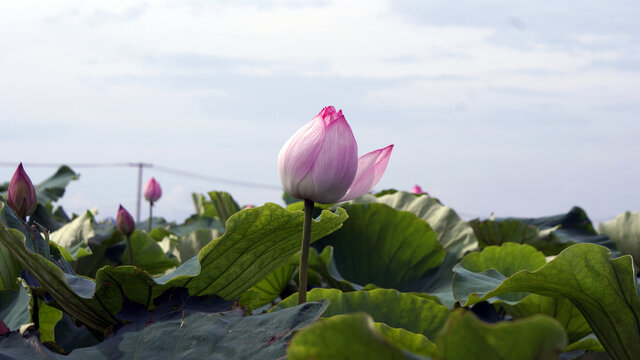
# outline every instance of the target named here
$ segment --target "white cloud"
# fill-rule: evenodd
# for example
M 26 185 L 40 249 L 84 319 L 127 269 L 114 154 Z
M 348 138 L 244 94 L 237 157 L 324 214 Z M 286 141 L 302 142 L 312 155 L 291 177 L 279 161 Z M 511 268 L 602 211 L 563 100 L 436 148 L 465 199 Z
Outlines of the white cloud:
M 502 137 L 555 134 L 556 129 L 529 127 L 503 130 L 516 111 L 524 119 L 550 119 L 578 129 L 587 138 L 607 134 L 613 139 L 614 128 L 585 127 L 576 122 L 591 120 L 632 124 L 640 92 L 640 73 L 632 57 L 640 53 L 628 34 L 591 28 L 583 34 L 580 28 L 568 28 L 562 42 L 548 43 L 553 31 L 536 38 L 545 11 L 535 6 L 537 16 L 530 20 L 523 12 L 532 11 L 532 4 L 514 12 L 526 25 L 505 35 L 505 17 L 501 15 L 499 25 L 492 25 L 493 15 L 478 23 L 409 21 L 391 7 L 391 0 L 306 2 L 298 1 L 159 1 L 135 3 L 122 0 L 97 3 L 77 0 L 63 0 L 54 2 L 26 1 L 3 3 L 0 17 L 0 121 L 7 134 L 23 133 L 27 127 L 34 141 L 19 155 L 29 159 L 69 161 L 130 159 L 137 157 L 175 167 L 205 164 L 202 174 L 222 173 L 231 178 L 263 177 L 266 183 L 278 183 L 270 159 L 275 158 L 281 142 L 294 130 L 287 128 L 312 117 L 319 107 L 331 101 L 348 112 L 364 148 L 378 146 L 384 134 L 399 144 L 395 179 L 404 179 L 412 170 L 413 154 L 402 153 L 402 143 L 418 150 L 422 144 L 409 121 L 420 122 L 419 129 L 425 133 L 438 133 L 441 148 L 479 137 L 500 141 Z M 564 139 L 547 146 L 531 141 L 525 149 L 517 141 L 481 147 L 499 169 L 500 165 L 495 155 L 507 150 L 524 161 L 537 161 L 531 153 L 562 149 Z M 461 161 L 460 167 L 474 165 L 464 162 L 468 146 L 441 156 L 438 162 Z M 272 196 L 239 189 L 239 196 L 251 203 L 254 196 L 263 201 Z M 613 148 L 593 158 L 603 167 L 607 157 L 616 156 Z M 5 146 L 19 148 L 22 141 L 6 134 Z M 100 195 L 107 208 L 122 193 Z M 94 204 L 84 198 L 73 197 L 71 204 Z M 175 192 L 172 201 L 186 195 L 183 187 Z M 623 132 L 629 137 L 639 131 L 631 126 Z M 441 176 L 443 187 L 452 182 L 445 174 Z M 589 153 L 590 144 L 579 145 L 582 153 Z M 638 149 L 631 142 L 627 149 Z

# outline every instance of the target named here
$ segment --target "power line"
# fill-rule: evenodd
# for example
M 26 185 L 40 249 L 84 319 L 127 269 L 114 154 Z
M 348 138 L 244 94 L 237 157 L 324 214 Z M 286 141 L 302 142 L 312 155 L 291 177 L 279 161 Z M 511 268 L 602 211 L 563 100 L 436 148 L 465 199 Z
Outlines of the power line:
M 273 185 L 263 184 L 251 182 L 241 181 L 224 178 L 207 176 L 188 171 L 162 166 L 154 166 L 154 169 L 159 171 L 187 177 L 196 178 L 209 181 L 223 183 L 240 186 L 259 188 L 282 191 L 282 187 Z
M 272 185 L 252 182 L 242 181 L 226 178 L 209 176 L 190 171 L 169 167 L 156 165 L 152 163 L 134 162 L 108 163 L 66 163 L 62 164 L 58 163 L 30 163 L 24 162 L 23 164 L 27 165 L 30 167 L 59 167 L 65 165 L 74 168 L 100 168 L 113 167 L 152 168 L 159 171 L 185 177 L 194 178 L 215 182 L 247 187 L 260 188 L 280 191 L 283 187 Z M 13 167 L 17 166 L 15 162 L 0 162 L 0 167 Z

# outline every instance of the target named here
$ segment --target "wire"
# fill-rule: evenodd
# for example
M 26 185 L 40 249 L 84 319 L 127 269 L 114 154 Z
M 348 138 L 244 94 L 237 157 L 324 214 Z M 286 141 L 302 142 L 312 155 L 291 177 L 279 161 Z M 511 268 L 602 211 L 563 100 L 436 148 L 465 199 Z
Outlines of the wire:
M 213 177 L 175 168 L 163 166 L 157 166 L 151 163 L 135 162 L 121 163 L 68 163 L 64 164 L 54 163 L 24 163 L 31 167 L 59 167 L 63 165 L 66 165 L 72 168 L 94 168 L 119 167 L 152 168 L 159 171 L 185 177 L 240 186 L 273 190 L 282 191 L 282 187 L 273 185 L 242 181 L 232 179 L 217 177 Z M 0 167 L 15 167 L 17 163 L 13 162 L 0 162 Z
M 259 188 L 282 191 L 282 187 L 272 185 L 255 183 L 251 182 L 241 181 L 217 177 L 212 177 L 198 174 L 193 172 L 162 166 L 154 166 L 154 169 L 160 171 L 173 174 L 178 175 L 210 181 L 224 183 L 241 186 Z

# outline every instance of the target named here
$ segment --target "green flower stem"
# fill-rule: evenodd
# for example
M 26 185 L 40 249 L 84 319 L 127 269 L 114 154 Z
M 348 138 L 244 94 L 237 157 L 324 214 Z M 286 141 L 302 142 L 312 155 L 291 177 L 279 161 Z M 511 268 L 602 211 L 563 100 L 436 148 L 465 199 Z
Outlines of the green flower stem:
M 314 206 L 314 202 L 310 200 L 304 199 L 304 214 L 303 233 L 301 250 L 299 274 L 299 294 L 298 303 L 302 304 L 306 302 L 307 294 L 307 273 L 308 261 L 310 242 L 311 230 L 312 214 Z
M 133 251 L 131 243 L 130 235 L 127 235 L 126 237 L 128 250 L 129 254 L 129 263 L 130 265 L 134 265 Z
M 150 201 L 149 214 L 148 232 L 149 233 L 151 232 L 152 226 L 152 211 L 153 203 L 154 202 Z

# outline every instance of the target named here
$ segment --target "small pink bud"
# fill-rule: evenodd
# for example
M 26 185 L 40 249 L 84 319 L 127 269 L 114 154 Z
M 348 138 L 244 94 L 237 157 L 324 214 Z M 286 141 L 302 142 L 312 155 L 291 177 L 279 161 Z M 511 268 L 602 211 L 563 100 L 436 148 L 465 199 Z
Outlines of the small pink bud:
M 152 177 L 146 184 L 143 191 L 145 199 L 150 202 L 155 202 L 160 198 L 162 194 L 162 190 L 158 182 Z
M 18 216 L 24 219 L 35 211 L 37 204 L 36 191 L 30 179 L 24 170 L 22 163 L 20 163 L 13 176 L 8 187 L 7 203 L 15 212 Z
M 422 194 L 423 192 L 422 188 L 418 185 L 414 185 L 411 190 L 411 193 L 416 194 Z
M 118 210 L 116 222 L 116 226 L 119 231 L 126 236 L 129 236 L 135 229 L 135 224 L 133 219 L 130 213 L 121 205 L 120 205 Z
M 253 205 L 248 205 L 244 206 L 244 209 L 250 209 L 256 207 Z
M 383 174 L 389 159 L 393 145 L 366 154 L 359 158 L 357 156 L 357 144 L 350 127 L 341 111 L 336 112 L 334 106 L 324 107 L 312 121 L 297 131 L 285 144 L 280 152 L 278 160 L 278 171 L 281 182 L 286 192 L 299 199 L 307 199 L 319 203 L 331 203 L 353 199 L 370 191 L 377 183 Z

